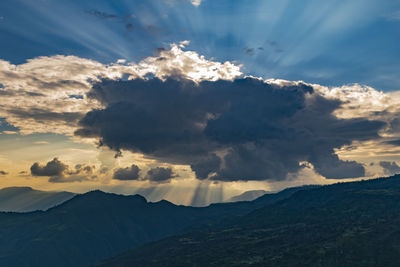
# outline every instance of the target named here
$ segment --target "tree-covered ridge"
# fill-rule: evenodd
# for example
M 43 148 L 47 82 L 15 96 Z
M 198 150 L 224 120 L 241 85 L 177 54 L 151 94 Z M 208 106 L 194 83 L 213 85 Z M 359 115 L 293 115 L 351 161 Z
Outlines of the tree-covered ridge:
M 167 201 L 162 201 L 154 203 L 147 202 L 145 198 L 139 195 L 125 196 L 95 191 L 76 196 L 65 202 L 44 212 L 16 213 L 0 213 L 0 266 L 42 266 L 56 266 L 60 267 L 83 266 L 104 259 L 146 243 L 170 236 L 186 232 L 192 229 L 203 229 L 212 225 L 230 221 L 253 210 L 286 198 L 295 192 L 304 188 L 300 187 L 285 190 L 275 194 L 267 194 L 252 202 L 243 202 L 215 204 L 202 208 L 198 208 L 175 205 Z
M 116 257 L 98 266 L 400 266 L 400 175 L 387 178 L 349 183 L 344 183 L 307 190 L 298 191 L 288 198 L 274 204 L 259 209 L 239 218 L 233 224 L 213 228 L 165 239 L 139 248 Z

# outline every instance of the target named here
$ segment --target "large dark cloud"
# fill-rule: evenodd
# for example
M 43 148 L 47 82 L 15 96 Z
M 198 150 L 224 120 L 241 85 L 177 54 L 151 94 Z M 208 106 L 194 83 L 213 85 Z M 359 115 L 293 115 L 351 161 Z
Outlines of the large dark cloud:
M 230 81 L 206 81 L 198 84 L 181 78 L 177 74 L 175 78 L 162 81 L 157 79 L 121 81 L 105 80 L 94 85 L 88 96 L 99 100 L 107 107 L 87 113 L 80 123 L 81 127 L 75 134 L 84 137 L 99 137 L 102 144 L 116 150 L 124 149 L 149 155 L 169 163 L 189 164 L 199 179 L 210 179 L 227 181 L 244 180 L 284 180 L 288 173 L 300 170 L 299 162 L 307 161 L 313 164 L 316 171 L 327 178 L 348 178 L 365 176 L 364 166 L 354 161 L 341 161 L 333 151 L 356 140 L 370 140 L 378 137 L 378 131 L 386 125 L 382 122 L 365 119 L 340 119 L 331 114 L 342 105 L 339 101 L 326 99 L 314 92 L 313 88 L 304 84 L 285 86 L 272 85 L 256 78 L 247 78 Z
M 114 171 L 114 173 L 113 178 L 117 180 L 139 180 L 139 172 L 140 170 L 138 166 L 133 164 L 133 165 L 130 166 L 132 167 L 120 168 Z

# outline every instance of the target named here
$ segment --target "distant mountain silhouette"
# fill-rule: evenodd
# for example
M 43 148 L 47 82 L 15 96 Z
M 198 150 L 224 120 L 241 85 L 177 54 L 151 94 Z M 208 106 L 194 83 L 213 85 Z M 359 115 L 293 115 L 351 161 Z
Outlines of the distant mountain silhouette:
M 157 240 L 165 237 L 210 227 L 214 225 L 225 225 L 239 216 L 264 206 L 286 198 L 305 187 L 284 190 L 276 194 L 267 194 L 256 200 L 251 202 L 221 203 L 201 208 L 178 206 L 164 200 L 156 203 L 148 203 L 144 197 L 138 195 L 126 196 L 95 191 L 76 196 L 65 202 L 44 212 L 40 211 L 28 213 L 0 213 L 0 262 L 0 266 L 55 266 L 59 267 L 68 266 L 84 266 L 112 256 L 151 241 Z
M 256 199 L 261 196 L 266 194 L 268 192 L 264 190 L 250 190 L 252 191 L 247 191 L 239 195 L 232 197 L 228 200 L 225 202 L 230 202 L 247 201 L 251 201 Z
M 46 210 L 50 208 L 60 204 L 72 198 L 76 194 L 68 192 L 43 191 L 35 190 L 29 187 L 10 187 L 6 188 L 0 189 L 0 211 L 25 212 L 40 210 Z
M 238 218 L 229 224 L 222 227 L 214 227 L 160 240 L 114 257 L 97 265 L 103 267 L 154 266 L 173 267 L 186 266 L 327 266 L 400 266 L 400 175 L 392 177 L 358 182 L 344 183 L 297 191 L 292 196 L 259 209 Z

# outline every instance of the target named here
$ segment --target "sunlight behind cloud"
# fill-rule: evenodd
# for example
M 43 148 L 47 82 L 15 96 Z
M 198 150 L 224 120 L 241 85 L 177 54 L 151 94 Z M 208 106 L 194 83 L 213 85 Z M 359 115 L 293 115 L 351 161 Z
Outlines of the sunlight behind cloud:
M 231 80 L 241 75 L 240 67 L 230 62 L 221 63 L 209 60 L 195 52 L 181 50 L 189 43 L 186 41 L 179 44 L 172 44 L 170 49 L 161 49 L 158 56 L 148 57 L 137 63 L 127 63 L 123 60 L 119 60 L 115 63 L 103 64 L 93 60 L 81 58 L 74 56 L 62 56 L 42 57 L 31 59 L 25 64 L 15 65 L 0 59 L 0 79 L 2 83 L 0 105 L 0 117 L 6 117 L 9 123 L 19 128 L 21 134 L 28 134 L 36 132 L 49 132 L 73 135 L 78 122 L 84 114 L 93 109 L 102 107 L 99 102 L 86 96 L 93 82 L 103 79 L 117 80 L 126 76 L 130 79 L 143 78 L 150 74 L 161 79 L 173 76 L 180 77 L 198 82 L 205 80 Z
M 206 58 L 193 51 L 186 51 L 185 47 L 189 45 L 189 41 L 184 41 L 165 48 L 156 49 L 154 56 L 147 57 L 137 63 L 132 62 L 122 59 L 110 64 L 104 64 L 93 60 L 81 58 L 74 56 L 60 56 L 42 57 L 31 59 L 26 63 L 16 65 L 0 59 L 0 76 L 2 83 L 0 104 L 1 108 L 0 116 L 5 117 L 8 122 L 19 129 L 19 133 L 12 130 L 12 134 L 19 134 L 28 135 L 33 133 L 50 132 L 72 136 L 78 125 L 79 120 L 89 111 L 100 108 L 105 108 L 103 104 L 93 98 L 87 97 L 87 93 L 91 90 L 94 82 L 99 82 L 104 79 L 120 81 L 139 79 L 148 80 L 154 77 L 165 81 L 170 78 L 193 81 L 197 84 L 206 81 L 214 82 L 220 80 L 232 81 L 243 76 L 241 66 L 228 61 L 223 63 Z M 366 118 L 383 120 L 390 125 L 395 118 L 400 112 L 399 104 L 400 100 L 396 93 L 384 93 L 367 86 L 362 86 L 357 84 L 338 87 L 328 87 L 315 84 L 308 84 L 301 81 L 290 81 L 279 79 L 262 80 L 248 75 L 248 78 L 271 85 L 277 90 L 281 88 L 293 86 L 297 87 L 305 85 L 310 86 L 316 94 L 325 98 L 340 101 L 342 105 L 333 113 L 337 118 L 347 119 Z M 189 165 L 163 162 L 156 158 L 146 157 L 142 154 L 133 154 L 127 151 L 123 151 L 123 158 L 118 158 L 111 165 L 91 161 L 96 165 L 98 178 L 95 182 L 100 182 L 105 185 L 117 185 L 122 182 L 110 179 L 115 168 L 128 168 L 133 162 L 140 167 L 143 178 L 150 169 L 162 167 L 170 168 L 176 176 L 169 182 L 173 184 L 195 179 L 195 176 Z M 352 160 L 364 160 L 360 151 L 364 151 L 365 143 L 360 142 L 353 145 L 359 150 L 342 148 L 335 151 L 341 159 Z M 380 134 L 382 138 L 377 144 L 400 138 L 400 133 L 394 125 L 382 130 Z M 74 155 L 85 155 L 79 151 L 70 152 L 62 157 L 69 162 L 74 162 Z M 143 180 L 123 183 L 139 185 L 146 187 L 151 182 Z M 298 176 L 301 173 L 289 173 L 288 178 Z M 42 141 L 36 141 L 36 145 L 49 145 Z M 216 119 L 218 116 L 209 113 L 210 119 Z M 74 136 L 74 140 L 83 143 L 78 137 Z M 90 155 L 93 159 L 93 151 L 87 151 Z M 3 134 L 11 134 L 10 131 L 3 131 Z M 386 143 L 382 148 L 391 146 Z M 238 183 L 242 189 L 244 184 Z M 89 143 L 96 139 L 92 138 Z M 202 191 L 200 186 L 198 190 Z

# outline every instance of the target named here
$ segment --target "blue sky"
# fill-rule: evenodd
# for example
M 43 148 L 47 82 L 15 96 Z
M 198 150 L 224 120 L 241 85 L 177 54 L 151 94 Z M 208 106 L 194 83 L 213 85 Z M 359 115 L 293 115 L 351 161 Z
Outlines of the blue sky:
M 243 65 L 242 70 L 246 73 L 267 78 L 278 78 L 290 80 L 299 80 L 326 85 L 341 85 L 351 83 L 361 83 L 381 90 L 388 91 L 400 89 L 400 79 L 398 73 L 400 69 L 400 50 L 398 46 L 400 38 L 400 0 L 381 1 L 377 0 L 285 1 L 249 0 L 204 0 L 198 7 L 185 0 L 127 1 L 77 0 L 3 0 L 0 4 L 0 58 L 17 64 L 31 58 L 56 54 L 75 55 L 107 63 L 123 58 L 131 61 L 152 55 L 156 48 L 166 46 L 171 43 L 187 40 L 191 41 L 189 49 L 219 61 L 231 60 Z

